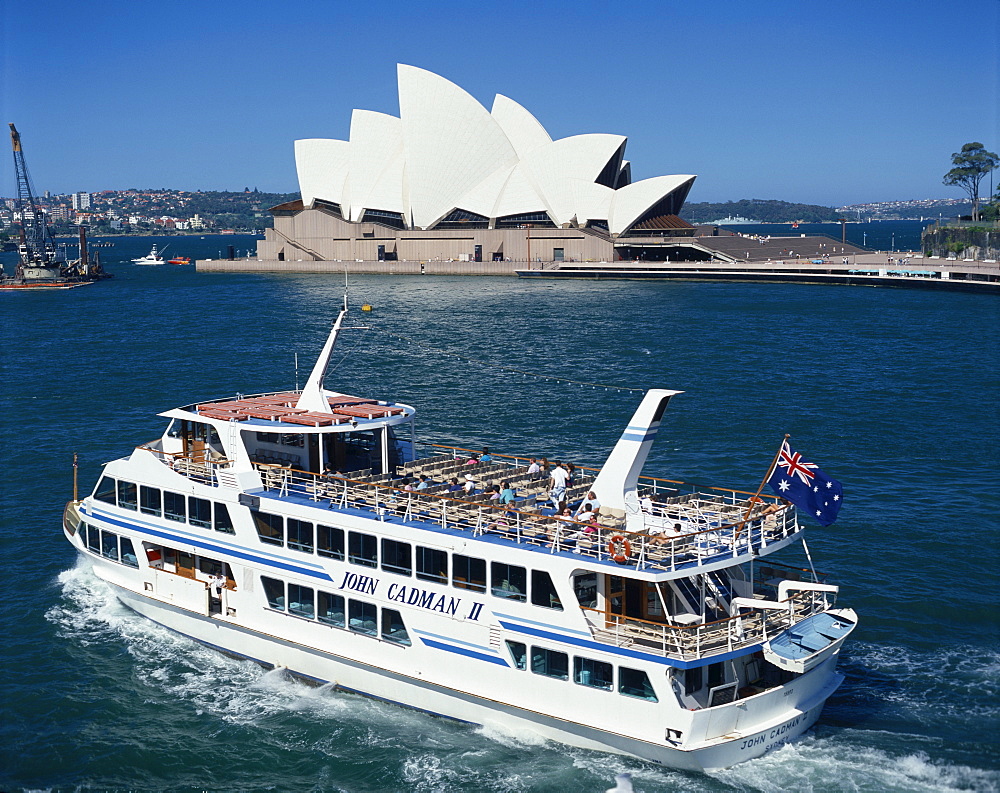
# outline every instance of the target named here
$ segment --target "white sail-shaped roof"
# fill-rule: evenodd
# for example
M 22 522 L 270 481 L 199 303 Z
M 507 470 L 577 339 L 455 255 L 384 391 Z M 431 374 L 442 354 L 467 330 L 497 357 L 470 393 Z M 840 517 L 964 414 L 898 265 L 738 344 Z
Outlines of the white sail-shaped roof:
M 400 117 L 356 109 L 353 113 L 349 141 L 314 139 L 296 141 L 295 156 L 303 202 L 309 207 L 316 200 L 340 204 L 345 220 L 361 221 L 366 210 L 397 213 L 406 224 L 418 228 L 431 228 L 455 210 L 475 213 L 491 220 L 544 211 L 557 226 L 606 219 L 613 234 L 625 230 L 676 190 L 685 190 L 674 198 L 683 198 L 693 176 L 663 176 L 630 184 L 630 164 L 622 158 L 627 138 L 612 134 L 583 134 L 553 141 L 535 117 L 518 103 L 498 93 L 491 112 L 461 88 L 436 74 L 413 66 L 397 66 Z
M 317 199 L 340 204 L 343 203 L 344 188 L 351 162 L 351 148 L 349 142 L 329 139 L 304 139 L 295 142 L 295 159 L 303 203 L 309 206 Z
M 523 158 L 531 151 L 552 142 L 551 137 L 537 119 L 521 105 L 505 96 L 496 94 L 491 114 L 508 138 L 519 158 Z
M 650 178 L 636 182 L 616 190 L 612 208 L 612 215 L 609 219 L 609 229 L 612 234 L 619 234 L 628 228 L 639 218 L 668 195 L 694 179 L 694 175 L 670 175 Z
M 454 84 L 428 71 L 410 66 L 398 65 L 400 114 L 402 118 L 410 205 L 414 225 L 425 228 L 452 209 L 456 199 L 502 166 L 516 164 L 517 157 L 511 144 L 491 115 L 469 94 Z
M 348 179 L 351 204 L 349 213 L 344 207 L 344 217 L 354 221 L 360 220 L 365 207 L 403 213 L 402 185 L 403 153 L 402 125 L 399 118 L 385 114 L 362 110 L 353 110 L 350 137 L 351 163 Z

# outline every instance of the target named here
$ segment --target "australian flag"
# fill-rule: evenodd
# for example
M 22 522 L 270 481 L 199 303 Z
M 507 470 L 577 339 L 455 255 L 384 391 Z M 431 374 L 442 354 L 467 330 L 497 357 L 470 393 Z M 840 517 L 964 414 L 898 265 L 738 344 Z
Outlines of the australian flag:
M 841 484 L 827 475 L 814 464 L 805 462 L 800 453 L 792 451 L 787 442 L 783 442 L 774 470 L 768 480 L 768 484 L 776 494 L 789 501 L 825 526 L 832 524 L 836 519 L 843 501 L 843 490 Z

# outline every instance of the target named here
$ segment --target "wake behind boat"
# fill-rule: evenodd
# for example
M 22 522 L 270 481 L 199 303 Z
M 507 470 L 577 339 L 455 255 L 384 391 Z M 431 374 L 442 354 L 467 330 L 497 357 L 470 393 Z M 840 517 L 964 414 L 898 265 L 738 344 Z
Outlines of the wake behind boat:
M 162 436 L 107 464 L 92 494 L 66 504 L 64 534 L 124 602 L 138 613 L 199 641 L 315 681 L 463 721 L 523 730 L 574 746 L 629 755 L 684 769 L 719 769 L 763 754 L 808 730 L 844 677 L 835 670 L 840 648 L 858 619 L 852 610 L 835 608 L 837 589 L 811 570 L 775 562 L 773 556 L 805 540 L 793 506 L 781 499 L 728 488 L 698 487 L 640 474 L 674 390 L 648 390 L 603 467 L 571 479 L 560 465 L 547 477 L 532 458 L 430 445 L 417 446 L 412 405 L 346 394 L 324 387 L 325 373 L 346 313 L 346 300 L 304 388 L 193 403 L 161 414 L 170 421 Z

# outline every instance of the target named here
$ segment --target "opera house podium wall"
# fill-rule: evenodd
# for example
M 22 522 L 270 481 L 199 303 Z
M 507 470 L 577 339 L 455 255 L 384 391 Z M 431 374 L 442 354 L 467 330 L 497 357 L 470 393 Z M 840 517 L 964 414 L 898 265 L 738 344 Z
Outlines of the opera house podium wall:
M 274 208 L 274 229 L 266 229 L 266 238 L 258 243 L 257 259 L 275 261 L 476 261 L 541 262 L 564 261 L 610 261 L 614 255 L 611 237 L 594 230 L 549 228 L 398 230 L 372 223 L 350 223 L 323 209 L 285 209 L 288 205 Z

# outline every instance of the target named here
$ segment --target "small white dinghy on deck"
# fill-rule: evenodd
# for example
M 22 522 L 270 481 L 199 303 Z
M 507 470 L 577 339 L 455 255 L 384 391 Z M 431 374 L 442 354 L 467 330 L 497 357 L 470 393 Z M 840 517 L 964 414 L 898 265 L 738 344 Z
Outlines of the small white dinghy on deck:
M 833 609 L 806 618 L 764 644 L 762 649 L 766 659 L 777 666 L 794 673 L 806 673 L 839 650 L 844 641 L 857 625 L 857 614 L 851 609 Z

